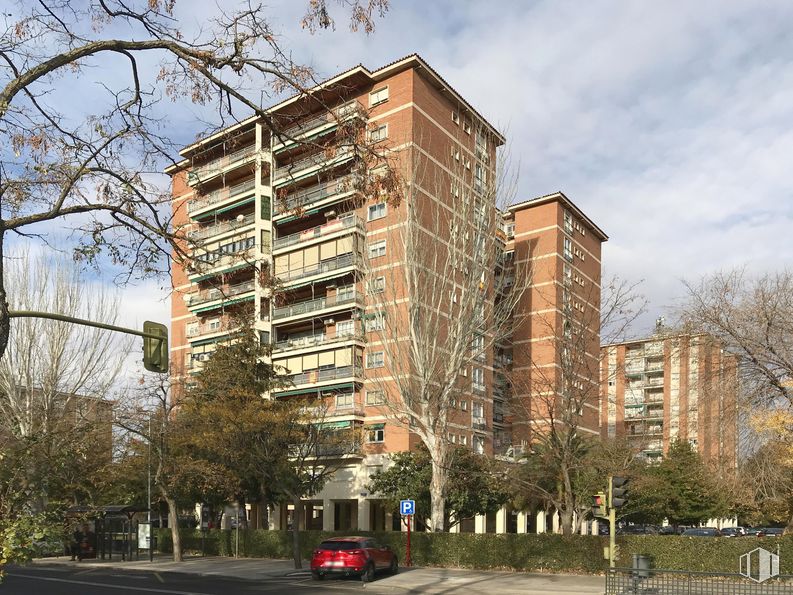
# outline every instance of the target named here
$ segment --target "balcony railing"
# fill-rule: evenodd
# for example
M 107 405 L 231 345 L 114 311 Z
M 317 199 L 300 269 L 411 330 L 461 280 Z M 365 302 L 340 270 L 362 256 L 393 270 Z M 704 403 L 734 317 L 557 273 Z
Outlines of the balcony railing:
M 189 272 L 190 276 L 209 274 L 210 272 L 217 271 L 240 264 L 252 263 L 255 253 L 255 247 L 250 247 L 234 253 L 225 254 L 208 262 L 196 260 Z
M 244 160 L 250 157 L 256 153 L 256 146 L 250 146 L 230 154 L 218 158 L 203 165 L 193 168 L 188 174 L 188 182 L 194 183 L 198 181 L 203 177 L 209 177 L 219 172 L 228 167 Z
M 252 280 L 230 286 L 226 289 L 218 288 L 212 288 L 190 295 L 189 305 L 194 306 L 224 298 L 231 298 L 241 294 L 255 290 L 255 282 Z
M 307 384 L 313 384 L 319 382 L 336 380 L 336 379 L 352 377 L 359 377 L 363 376 L 363 368 L 351 365 L 342 367 L 319 370 L 315 370 L 292 375 L 288 377 L 294 385 Z
M 365 228 L 363 221 L 358 216 L 351 216 L 333 220 L 321 225 L 276 239 L 273 244 L 273 249 L 279 249 L 334 233 L 342 230 L 354 228 L 363 232 Z
M 232 231 L 246 226 L 251 225 L 255 222 L 255 215 L 251 213 L 241 218 L 221 222 L 192 231 L 188 233 L 188 238 L 192 241 L 197 243 L 204 239 Z
M 354 176 L 346 176 L 337 180 L 316 185 L 310 187 L 287 195 L 285 201 L 275 201 L 273 213 L 276 215 L 296 209 L 326 198 L 353 190 L 358 182 Z
M 274 179 L 279 179 L 291 174 L 293 175 L 303 170 L 311 167 L 323 165 L 324 163 L 339 159 L 350 157 L 355 153 L 352 146 L 338 147 L 331 152 L 322 151 L 316 152 L 302 159 L 284 165 L 275 169 Z
M 363 299 L 361 295 L 353 293 L 351 294 L 344 294 L 339 297 L 337 296 L 323 297 L 296 303 L 285 306 L 274 308 L 273 319 L 276 320 L 297 315 L 301 315 L 339 305 L 351 304 L 363 306 Z
M 219 189 L 210 193 L 193 199 L 188 201 L 187 208 L 188 214 L 190 214 L 218 203 L 226 201 L 247 193 L 253 191 L 255 187 L 255 179 L 251 179 L 233 186 Z
M 362 263 L 362 259 L 353 253 L 346 254 L 322 261 L 316 264 L 302 267 L 281 272 L 276 275 L 282 282 L 288 282 L 316 275 L 330 272 L 352 266 L 356 266 Z
M 186 331 L 186 335 L 188 338 L 192 338 L 229 331 L 228 323 L 225 319 L 217 323 L 207 323 L 188 327 Z
M 294 137 L 314 128 L 342 119 L 351 115 L 362 115 L 366 113 L 361 105 L 356 101 L 350 101 L 336 108 L 329 112 L 324 112 L 320 114 L 302 121 L 288 128 L 284 132 L 284 136 Z
M 363 340 L 364 336 L 360 329 L 355 329 L 349 332 L 337 333 L 333 335 L 319 334 L 291 338 L 281 341 L 275 342 L 274 351 L 281 351 L 293 349 L 298 349 L 320 345 L 324 345 L 356 339 Z

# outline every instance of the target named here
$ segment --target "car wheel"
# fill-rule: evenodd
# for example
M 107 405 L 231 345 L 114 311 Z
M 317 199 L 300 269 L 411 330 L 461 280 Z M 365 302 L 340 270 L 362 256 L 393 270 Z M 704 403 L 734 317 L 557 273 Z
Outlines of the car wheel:
M 324 579 L 324 575 L 321 573 L 317 571 L 312 571 L 312 576 L 313 580 L 322 580 Z
M 374 564 L 370 562 L 366 567 L 363 572 L 361 576 L 362 582 L 373 582 L 375 578 L 375 569 Z
M 389 569 L 389 574 L 394 575 L 398 573 L 399 569 L 398 562 L 398 560 L 395 555 L 392 559 Z

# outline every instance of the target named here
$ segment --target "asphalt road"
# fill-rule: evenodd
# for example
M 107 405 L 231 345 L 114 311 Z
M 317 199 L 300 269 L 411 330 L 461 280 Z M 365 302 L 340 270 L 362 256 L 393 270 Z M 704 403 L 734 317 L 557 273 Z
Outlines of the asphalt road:
M 75 567 L 47 568 L 34 566 L 8 567 L 5 581 L 0 586 L 0 595 L 104 595 L 108 594 L 153 595 L 230 595 L 329 593 L 334 594 L 359 593 L 378 593 L 377 582 L 365 585 L 358 579 L 350 578 L 332 579 L 321 582 L 313 581 L 308 573 L 297 573 L 293 576 L 274 577 L 259 581 L 250 581 L 191 574 L 145 571 L 127 571 L 116 569 Z

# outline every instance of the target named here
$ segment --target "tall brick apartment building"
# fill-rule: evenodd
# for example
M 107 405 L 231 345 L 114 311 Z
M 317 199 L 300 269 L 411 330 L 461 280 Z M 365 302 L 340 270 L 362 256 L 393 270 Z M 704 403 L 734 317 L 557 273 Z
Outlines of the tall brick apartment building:
M 271 396 L 275 398 L 319 397 L 326 405 L 325 423 L 364 430 L 365 443 L 343 455 L 346 462 L 321 493 L 305 503 L 305 527 L 330 530 L 396 529 L 391 511 L 364 488 L 370 476 L 388 462 L 386 454 L 411 448 L 417 442 L 408 429 L 391 417 L 375 375 L 383 373 L 383 353 L 375 337 L 378 322 L 371 295 L 389 278 L 377 272 L 400 266 L 401 256 L 392 235 L 403 222 L 405 205 L 389 205 L 380 195 L 362 196 L 356 184 L 358 157 L 347 148 L 317 149 L 327 138 L 329 145 L 347 121 L 364 119 L 370 138 L 396 153 L 409 147 L 431 165 L 439 178 L 457 175 L 446 165 L 454 162 L 463 174 L 450 185 L 463 184 L 474 194 L 495 175 L 496 150 L 506 139 L 420 58 L 415 54 L 372 72 L 360 65 L 320 84 L 314 91 L 333 107 L 333 115 L 302 98 L 294 98 L 270 108 L 274 118 L 288 117 L 292 122 L 284 132 L 294 140 L 273 138 L 255 117 L 182 150 L 183 161 L 172 168 L 175 224 L 187 228 L 197 266 L 173 269 L 172 370 L 187 379 L 230 333 L 229 314 L 240 304 L 253 304 L 261 339 L 273 343 L 273 363 L 287 370 L 292 386 Z M 470 367 L 471 388 L 457 404 L 454 431 L 446 438 L 485 455 L 513 455 L 530 440 L 512 406 L 512 399 L 527 399 L 531 382 L 514 392 L 505 376 L 556 366 L 555 350 L 546 347 L 552 336 L 560 336 L 569 307 L 597 308 L 599 304 L 585 301 L 582 287 L 598 289 L 600 284 L 600 243 L 607 238 L 565 195 L 558 193 L 514 205 L 505 214 L 500 237 L 504 252 L 514 252 L 516 260 L 532 262 L 532 287 L 520 305 L 528 314 L 528 323 L 515 329 L 511 344 L 499 344 Z M 550 521 L 522 512 L 504 510 L 490 519 L 481 518 L 463 528 L 480 531 L 542 531 Z M 277 298 L 257 280 L 257 271 L 265 268 L 280 280 Z M 587 431 L 597 432 L 597 398 L 583 415 Z M 279 528 L 289 521 L 286 508 L 270 516 L 270 527 Z M 600 329 L 592 328 L 591 343 L 597 347 Z M 396 287 L 394 303 L 408 299 Z
M 601 409 L 603 437 L 625 436 L 642 449 L 643 456 L 650 460 L 661 458 L 675 439 L 686 440 L 699 451 L 705 460 L 722 469 L 736 468 L 737 460 L 737 395 L 738 383 L 736 358 L 725 352 L 718 342 L 707 335 L 666 332 L 659 323 L 658 333 L 650 337 L 629 342 L 603 346 L 601 366 Z

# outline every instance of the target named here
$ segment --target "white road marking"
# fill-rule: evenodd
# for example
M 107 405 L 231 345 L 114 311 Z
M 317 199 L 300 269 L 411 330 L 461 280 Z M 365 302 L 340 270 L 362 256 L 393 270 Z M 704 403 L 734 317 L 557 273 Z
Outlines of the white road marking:
M 107 583 L 82 581 L 73 580 L 22 574 L 14 572 L 8 575 L 36 580 L 73 584 L 93 586 L 111 589 L 118 589 L 130 591 L 138 591 L 154 593 L 165 593 L 175 595 L 213 595 L 209 593 L 190 591 L 182 591 L 152 588 L 129 586 L 131 585 L 115 585 Z

